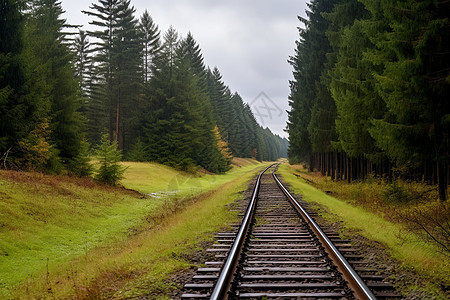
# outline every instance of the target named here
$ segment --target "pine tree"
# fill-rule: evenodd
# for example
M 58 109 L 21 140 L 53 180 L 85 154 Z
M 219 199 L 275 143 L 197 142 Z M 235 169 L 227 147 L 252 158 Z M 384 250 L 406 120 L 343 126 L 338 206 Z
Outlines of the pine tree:
M 160 32 L 158 26 L 154 22 L 152 18 L 146 9 L 140 19 L 139 29 L 141 33 L 142 37 L 143 47 L 143 65 L 144 83 L 148 83 L 152 75 L 151 70 L 153 61 L 159 50 L 160 46 Z
M 139 162 L 143 162 L 147 160 L 147 147 L 141 139 L 139 136 L 136 141 L 132 146 L 128 152 L 127 155 L 127 160 L 132 161 Z
M 155 63 L 153 71 L 154 75 L 150 83 L 149 97 L 150 99 L 147 111 L 145 128 L 146 142 L 149 147 L 149 158 L 179 168 L 188 170 L 197 164 L 212 172 L 223 172 L 227 169 L 229 162 L 223 155 L 218 146 L 219 141 L 214 132 L 215 124 L 212 117 L 210 100 L 207 94 L 202 90 L 199 77 L 194 73 L 195 69 L 196 56 L 191 55 L 198 48 L 196 43 L 186 43 L 185 39 L 180 41 L 177 33 L 171 26 L 164 36 L 164 42 Z
M 89 151 L 89 144 L 86 140 L 82 140 L 80 144 L 80 150 L 78 154 L 75 158 L 71 160 L 69 167 L 71 171 L 74 174 L 79 177 L 86 177 L 91 176 L 94 170 L 94 166 L 91 163 L 91 157 Z
M 197 43 L 193 36 L 191 32 L 188 32 L 187 37 L 181 41 L 180 45 L 182 54 L 183 57 L 189 61 L 192 73 L 196 76 L 200 86 L 204 92 L 207 92 L 206 69 L 200 47 Z
M 22 99 L 25 90 L 25 86 L 27 79 L 26 69 L 24 65 L 23 52 L 24 47 L 23 43 L 24 23 L 24 18 L 20 11 L 19 1 L 11 0 L 0 2 L 0 116 L 0 153 L 2 156 L 10 149 L 17 147 L 17 140 L 22 138 L 31 126 L 27 125 L 26 115 L 25 113 L 32 104 L 24 103 Z
M 289 157 L 291 161 L 301 161 L 307 160 L 312 153 L 312 146 L 308 129 L 311 119 L 311 114 L 317 95 L 317 89 L 324 66 L 326 62 L 326 53 L 330 51 L 329 43 L 325 33 L 328 27 L 328 25 L 322 14 L 332 11 L 334 1 L 328 0 L 316 0 L 308 4 L 309 12 L 307 10 L 308 20 L 299 17 L 300 21 L 307 27 L 304 29 L 300 29 L 300 39 L 296 43 L 297 47 L 295 51 L 295 56 L 290 58 L 289 63 L 294 67 L 294 80 L 290 82 L 291 92 L 289 98 L 289 103 L 292 109 L 288 114 L 289 119 L 287 129 L 290 139 Z
M 108 131 L 110 139 L 118 141 L 119 148 L 126 150 L 138 135 L 137 128 L 139 124 L 139 113 L 141 106 L 140 95 L 142 91 L 142 42 L 138 29 L 138 21 L 134 18 L 135 9 L 130 4 L 130 0 L 99 0 L 97 4 L 92 4 L 89 11 L 82 12 L 95 18 L 89 23 L 100 28 L 95 31 L 88 31 L 88 34 L 101 41 L 95 43 L 95 50 L 94 62 L 98 65 L 96 69 L 98 84 L 103 86 L 96 88 L 96 95 L 104 98 L 96 100 L 95 108 L 100 110 L 99 115 L 107 114 Z
M 95 180 L 111 185 L 115 186 L 123 177 L 126 168 L 120 165 L 119 163 L 122 159 L 122 155 L 121 151 L 117 149 L 117 143 L 114 141 L 110 142 L 107 134 L 102 137 L 100 145 L 96 148 L 95 153 L 97 159 L 99 164 L 98 170 L 96 171 Z
M 92 68 L 93 70 L 92 59 L 90 53 L 90 47 L 91 45 L 88 39 L 86 32 L 82 30 L 79 30 L 79 34 L 75 38 L 74 43 L 74 47 L 76 55 L 75 60 L 75 73 L 78 78 L 80 82 L 80 87 L 82 94 L 84 102 L 88 100 L 90 90 L 92 81 Z M 83 112 L 85 109 L 85 103 L 83 103 L 82 108 Z
M 415 1 L 382 1 L 378 7 L 374 6 L 368 1 L 364 1 L 370 7 L 373 17 L 372 21 L 379 21 L 380 11 L 389 25 L 389 29 L 373 37 L 372 41 L 377 46 L 369 57 L 373 63 L 383 62 L 384 68 L 375 75 L 377 89 L 388 110 L 382 119 L 374 120 L 374 128 L 370 131 L 378 146 L 401 165 L 416 165 L 425 159 L 433 160 L 438 174 L 439 192 L 440 199 L 444 201 L 447 194 L 450 121 L 449 120 L 450 108 L 448 97 L 450 90 L 449 76 L 450 60 L 447 54 L 450 49 L 447 39 L 450 34 L 448 17 L 450 10 L 450 4 L 446 2 L 438 2 L 429 0 Z
M 56 0 L 36 0 L 32 2 L 31 15 L 27 30 L 27 37 L 30 41 L 32 49 L 32 55 L 37 74 L 45 83 L 47 87 L 46 92 L 51 104 L 50 133 L 52 143 L 55 149 L 54 153 L 58 153 L 62 163 L 67 164 L 78 155 L 81 141 L 83 137 L 83 120 L 81 114 L 77 111 L 80 106 L 80 96 L 78 82 L 74 76 L 73 55 L 65 41 L 65 35 L 62 30 L 67 26 L 64 20 L 60 18 L 63 12 L 61 7 L 61 3 Z

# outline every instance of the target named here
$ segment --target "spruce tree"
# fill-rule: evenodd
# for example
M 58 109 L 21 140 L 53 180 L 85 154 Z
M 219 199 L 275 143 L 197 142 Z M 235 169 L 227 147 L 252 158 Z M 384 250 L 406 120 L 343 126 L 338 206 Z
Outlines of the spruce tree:
M 143 46 L 143 73 L 144 83 L 148 83 L 150 79 L 152 74 L 151 72 L 153 61 L 159 50 L 160 46 L 160 32 L 158 26 L 154 22 L 152 18 L 149 14 L 146 9 L 140 19 L 139 29 L 141 33 Z
M 54 146 L 54 158 L 58 154 L 63 164 L 67 164 L 78 155 L 83 134 L 83 120 L 81 115 L 78 111 L 81 101 L 78 83 L 74 76 L 73 55 L 65 41 L 66 36 L 63 31 L 68 25 L 61 17 L 63 13 L 61 3 L 56 0 L 33 0 L 31 8 L 31 17 L 28 24 L 27 33 L 27 39 L 31 42 L 33 60 L 37 74 L 46 84 L 46 95 L 50 101 L 51 107 L 50 118 L 51 142 Z
M 136 140 L 135 145 L 134 143 L 128 152 L 126 158 L 128 161 L 143 162 L 147 160 L 147 147 L 144 143 L 140 137 L 139 136 Z
M 91 176 L 94 170 L 94 166 L 91 163 L 91 158 L 89 150 L 89 144 L 85 139 L 81 141 L 80 146 L 80 150 L 77 156 L 70 161 L 69 167 L 72 173 L 79 177 L 86 177 Z
M 370 64 L 363 56 L 374 46 L 370 41 L 369 34 L 363 25 L 369 14 L 362 4 L 355 0 L 345 0 L 334 6 L 333 12 L 324 16 L 330 24 L 327 35 L 333 50 L 329 56 L 329 64 L 332 64 L 332 69 L 329 73 L 330 77 L 329 87 L 337 108 L 337 116 L 335 122 L 338 135 L 338 142 L 334 145 L 337 149 L 342 150 L 352 157 L 359 157 L 364 156 L 368 157 L 373 161 L 379 161 L 381 152 L 375 145 L 373 139 L 369 133 L 373 119 L 382 116 L 384 112 L 383 105 L 375 90 L 374 80 L 372 74 L 377 66 Z
M 114 141 L 110 142 L 107 133 L 102 138 L 101 142 L 95 150 L 95 155 L 98 161 L 99 167 L 95 175 L 94 179 L 100 182 L 115 186 L 123 177 L 126 168 L 120 165 L 119 163 L 122 159 L 122 155 L 121 151 L 117 149 L 117 143 Z
M 85 31 L 79 29 L 79 34 L 75 38 L 74 43 L 75 55 L 76 53 L 75 62 L 75 73 L 79 80 L 83 101 L 82 110 L 85 111 L 85 105 L 90 95 L 90 91 L 92 80 L 92 68 L 93 70 L 92 59 L 90 49 L 91 44 Z
M 27 124 L 26 115 L 25 113 L 33 103 L 27 103 L 22 100 L 26 89 L 25 85 L 27 80 L 25 61 L 23 56 L 24 42 L 23 44 L 24 24 L 24 16 L 22 15 L 18 1 L 14 0 L 9 0 L 0 2 L 0 116 L 0 155 L 3 155 L 10 149 L 17 148 L 17 140 L 21 139 L 32 125 Z
M 373 63 L 383 62 L 383 69 L 378 71 L 375 77 L 378 91 L 388 110 L 383 118 L 374 120 L 374 128 L 370 131 L 378 146 L 401 165 L 416 165 L 425 159 L 434 161 L 438 175 L 439 191 L 440 199 L 444 201 L 447 194 L 450 121 L 449 120 L 450 108 L 448 97 L 450 90 L 449 76 L 450 62 L 448 54 L 450 49 L 447 39 L 450 34 L 448 14 L 450 10 L 450 4 L 446 2 L 439 2 L 428 0 L 414 1 L 381 1 L 379 6 L 373 6 L 371 2 L 364 1 L 372 11 L 372 22 L 378 21 L 381 15 L 386 19 L 389 29 L 373 37 L 372 41 L 377 46 L 369 57 Z
M 194 38 L 191 32 L 188 32 L 186 38 L 181 41 L 180 45 L 183 57 L 189 60 L 190 66 L 192 73 L 196 76 L 202 91 L 207 92 L 206 69 L 200 47 Z
M 96 87 L 96 95 L 102 98 L 96 100 L 95 109 L 99 109 L 98 114 L 101 116 L 107 114 L 107 123 L 110 140 L 116 139 L 120 149 L 127 149 L 138 135 L 137 128 L 139 126 L 138 113 L 142 107 L 139 96 L 142 91 L 142 61 L 142 43 L 138 29 L 138 22 L 134 16 L 135 10 L 131 5 L 129 0 L 99 0 L 97 4 L 92 4 L 89 11 L 82 12 L 95 18 L 90 24 L 97 26 L 98 30 L 88 32 L 88 34 L 99 40 L 92 50 L 96 53 L 93 59 L 96 64 L 96 75 L 99 87 Z
M 336 102 L 338 114 L 336 121 L 336 125 L 339 136 L 340 147 L 348 154 L 353 157 L 364 155 L 371 157 L 376 160 L 377 153 L 379 152 L 370 133 L 372 126 L 372 120 L 383 116 L 385 110 L 381 99 L 375 91 L 375 82 L 372 75 L 377 66 L 371 63 L 364 58 L 364 53 L 375 46 L 368 39 L 360 21 L 355 21 L 355 23 L 343 33 L 340 51 L 339 50 L 338 60 L 332 73 L 331 91 Z
M 30 25 L 25 23 L 25 18 L 22 12 L 25 8 L 23 2 L 13 0 L 9 1 L 2 1 L 0 5 L 0 113 L 0 152 L 2 156 L 2 167 L 20 169 L 35 169 L 44 170 L 46 164 L 50 157 L 49 130 L 50 101 L 47 82 L 40 75 L 44 67 L 39 64 L 33 55 L 34 45 L 31 39 L 27 38 Z
M 305 25 L 305 29 L 300 29 L 300 39 L 296 43 L 295 55 L 289 59 L 289 63 L 294 67 L 294 79 L 290 83 L 291 92 L 289 98 L 289 103 L 291 110 L 288 114 L 288 123 L 287 130 L 290 136 L 289 157 L 292 161 L 305 161 L 312 153 L 312 146 L 308 127 L 311 121 L 311 111 L 316 101 L 317 93 L 317 89 L 326 60 L 326 55 L 330 48 L 328 40 L 325 33 L 328 25 L 322 14 L 332 11 L 334 1 L 328 0 L 316 0 L 307 5 L 309 9 L 307 12 L 308 20 L 299 17 L 300 21 Z
M 194 73 L 195 57 L 189 54 L 195 53 L 195 49 L 199 49 L 195 43 L 186 43 L 186 40 L 179 40 L 177 32 L 171 26 L 164 36 L 164 42 L 155 63 L 149 93 L 149 103 L 147 111 L 145 128 L 146 142 L 149 147 L 149 158 L 179 168 L 187 170 L 194 166 L 199 165 L 210 171 L 217 172 L 224 172 L 229 162 L 222 154 L 218 146 L 219 141 L 214 132 L 214 123 L 212 118 L 210 101 L 207 94 L 202 90 L 199 77 Z

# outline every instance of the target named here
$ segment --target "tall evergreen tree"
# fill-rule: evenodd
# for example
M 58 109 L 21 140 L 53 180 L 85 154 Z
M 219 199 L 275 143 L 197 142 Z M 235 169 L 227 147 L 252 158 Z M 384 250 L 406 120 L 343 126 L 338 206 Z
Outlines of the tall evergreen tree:
M 92 62 L 92 58 L 90 54 L 90 43 L 87 35 L 85 31 L 79 29 L 79 34 L 75 38 L 74 43 L 75 55 L 76 53 L 75 62 L 75 69 L 76 75 L 80 82 L 80 87 L 82 92 L 83 102 L 86 101 L 89 96 L 89 91 L 91 87 L 92 73 L 92 69 L 93 67 Z M 82 107 L 84 108 L 84 104 Z
M 130 0 L 122 2 L 125 7 L 123 15 L 121 15 L 119 20 L 120 28 L 115 45 L 115 53 L 117 56 L 117 70 L 116 77 L 114 81 L 115 88 L 115 94 L 118 102 L 116 123 L 119 122 L 118 131 L 119 135 L 118 137 L 119 145 L 126 153 L 139 135 L 138 130 L 140 123 L 140 112 L 143 107 L 142 64 L 142 43 L 138 28 L 138 21 L 135 17 L 135 11 L 134 7 L 130 6 Z
M 94 144 L 99 141 L 105 131 L 109 133 L 110 140 L 113 140 L 115 132 L 115 115 L 116 103 L 114 97 L 112 80 L 114 68 L 113 57 L 113 47 L 115 34 L 120 28 L 117 21 L 117 17 L 123 8 L 120 4 L 121 0 L 102 0 L 97 3 L 92 3 L 90 7 L 91 11 L 81 11 L 85 14 L 96 19 L 89 23 L 100 29 L 93 31 L 88 31 L 88 35 L 94 37 L 97 41 L 92 43 L 93 47 L 91 50 L 94 54 L 93 61 L 95 65 L 95 79 L 91 88 L 89 101 L 86 114 L 88 119 L 88 137 L 92 144 Z
M 183 57 L 189 60 L 191 70 L 196 77 L 198 78 L 199 84 L 203 91 L 207 92 L 206 72 L 206 68 L 204 62 L 203 56 L 201 52 L 200 46 L 198 45 L 191 32 L 188 32 L 186 38 L 182 40 L 180 45 Z
M 171 26 L 168 31 L 164 34 L 164 41 L 158 54 L 155 58 L 152 67 L 152 72 L 153 76 L 149 88 L 146 92 L 149 99 L 145 108 L 144 119 L 144 129 L 145 141 L 148 146 L 148 159 L 155 160 L 168 164 L 168 160 L 164 160 L 163 156 L 168 155 L 170 150 L 170 146 L 168 142 L 165 138 L 169 131 L 167 126 L 168 122 L 168 113 L 166 109 L 167 99 L 173 91 L 171 87 L 172 83 L 173 67 L 171 60 L 175 54 L 172 54 L 175 50 L 179 42 L 178 33 Z
M 294 67 L 294 80 L 290 82 L 291 92 L 289 98 L 289 103 L 292 109 L 288 114 L 289 119 L 287 128 L 290 138 L 289 158 L 294 161 L 306 160 L 312 152 L 312 146 L 308 127 L 311 121 L 311 114 L 317 95 L 317 89 L 319 85 L 321 75 L 326 59 L 326 53 L 330 51 L 330 46 L 326 34 L 325 35 L 328 25 L 322 14 L 332 11 L 334 1 L 330 0 L 313 0 L 308 6 L 309 10 L 307 12 L 308 20 L 299 17 L 300 21 L 305 25 L 305 29 L 300 29 L 300 38 L 296 45 L 295 56 L 290 58 L 289 63 Z M 318 108 L 316 105 L 316 110 L 318 113 Z M 314 133 L 313 129 L 309 130 Z
M 441 200 L 445 200 L 447 194 L 450 121 L 449 123 L 450 108 L 448 97 L 450 90 L 450 59 L 448 54 L 450 50 L 448 39 L 450 35 L 449 23 L 450 3 L 429 0 L 411 1 L 381 1 L 379 6 L 375 6 L 369 1 L 364 1 L 371 10 L 373 19 L 369 21 L 378 21 L 381 14 L 386 20 L 390 27 L 380 35 L 374 36 L 372 41 L 376 44 L 376 48 L 369 57 L 375 63 L 382 61 L 385 67 L 376 74 L 377 90 L 385 103 L 388 110 L 383 119 L 374 120 L 374 127 L 371 132 L 376 141 L 377 145 L 400 164 L 415 164 L 428 158 L 435 162 L 438 175 L 439 193 Z
M 25 113 L 28 109 L 28 103 L 24 103 L 21 99 L 25 91 L 26 75 L 26 68 L 24 67 L 23 50 L 24 16 L 23 18 L 18 1 L 14 0 L 9 0 L 0 2 L 0 114 L 3 118 L 0 118 L 0 155 L 3 155 L 10 148 L 17 146 L 15 140 L 22 138 L 26 131 L 27 122 Z
M 380 150 L 374 145 L 374 141 L 369 132 L 372 125 L 371 121 L 375 118 L 382 116 L 384 112 L 383 105 L 375 90 L 374 80 L 372 74 L 377 66 L 369 63 L 364 57 L 365 53 L 374 46 L 368 38 L 370 28 L 363 28 L 364 21 L 368 16 L 368 12 L 361 3 L 355 0 L 345 0 L 336 5 L 332 13 L 327 14 L 326 18 L 330 24 L 327 34 L 333 49 L 332 58 L 333 69 L 330 73 L 331 79 L 329 86 L 337 107 L 336 128 L 339 138 L 338 148 L 353 157 L 366 156 L 377 162 Z
M 215 67 L 212 72 L 209 68 L 207 71 L 207 75 L 208 95 L 209 95 L 213 111 L 213 116 L 216 121 L 222 136 L 227 142 L 228 138 L 228 131 L 227 120 L 230 121 L 235 119 L 232 113 L 232 105 L 228 102 L 230 102 L 231 93 L 229 89 L 222 80 L 222 76 L 219 71 L 217 67 Z
M 34 64 L 30 42 L 24 43 L 25 25 L 25 18 L 22 11 L 21 1 L 9 0 L 0 2 L 0 128 L 0 154 L 2 158 L 2 167 L 14 167 L 23 168 L 28 167 L 43 168 L 48 158 L 48 131 L 39 129 L 48 128 L 48 116 L 50 109 L 50 103 L 48 98 L 44 81 L 31 72 L 37 72 L 38 65 Z M 32 165 L 37 161 L 40 165 Z M 39 151 L 33 151 L 39 147 Z
M 186 169 L 194 165 L 199 165 L 213 172 L 225 172 L 229 164 L 218 147 L 218 140 L 214 132 L 214 124 L 212 120 L 210 103 L 207 94 L 200 88 L 199 79 L 193 71 L 194 60 L 190 54 L 193 50 L 188 48 L 193 44 L 187 44 L 179 41 L 177 32 L 171 27 L 164 36 L 164 44 L 155 65 L 153 72 L 154 76 L 151 82 L 150 97 L 150 103 L 147 116 L 146 135 L 149 146 L 149 153 L 150 159 L 155 160 L 181 168 Z
M 338 114 L 336 125 L 339 136 L 339 144 L 342 149 L 351 156 L 355 157 L 365 155 L 370 157 L 375 160 L 378 152 L 375 142 L 370 134 L 373 119 L 382 117 L 385 111 L 383 103 L 375 90 L 375 83 L 372 73 L 378 67 L 363 57 L 369 49 L 373 49 L 374 45 L 370 41 L 364 31 L 361 21 L 356 21 L 353 25 L 345 30 L 342 37 L 342 42 L 337 62 L 332 74 L 331 90 L 337 106 Z
M 94 60 L 97 65 L 96 75 L 102 87 L 97 87 L 96 94 L 104 99 L 96 102 L 95 108 L 100 110 L 99 115 L 108 114 L 108 130 L 110 139 L 118 141 L 119 148 L 127 150 L 137 136 L 138 114 L 142 104 L 139 97 L 142 91 L 142 73 L 141 62 L 142 44 L 138 29 L 138 22 L 134 16 L 135 10 L 130 4 L 130 0 L 99 0 L 97 4 L 92 4 L 89 11 L 82 12 L 95 18 L 89 23 L 100 28 L 95 31 L 87 31 L 90 35 L 100 40 L 94 44 L 95 55 Z
M 140 20 L 139 28 L 142 36 L 143 48 L 143 67 L 144 83 L 148 83 L 151 77 L 151 73 L 152 65 L 155 55 L 156 56 L 160 46 L 160 32 L 158 26 L 154 22 L 152 18 L 149 14 L 147 10 L 145 10 Z
M 30 42 L 32 46 L 32 55 L 37 73 L 46 84 L 48 96 L 51 104 L 50 127 L 51 133 L 51 140 L 55 150 L 53 156 L 59 155 L 63 164 L 67 164 L 72 159 L 78 155 L 81 141 L 83 137 L 83 123 L 81 114 L 77 111 L 80 106 L 80 96 L 78 83 L 74 75 L 75 72 L 72 64 L 73 60 L 73 55 L 65 41 L 65 35 L 62 30 L 67 26 L 65 20 L 60 18 L 63 13 L 60 1 L 54 0 L 32 0 L 31 15 L 27 30 L 27 38 Z

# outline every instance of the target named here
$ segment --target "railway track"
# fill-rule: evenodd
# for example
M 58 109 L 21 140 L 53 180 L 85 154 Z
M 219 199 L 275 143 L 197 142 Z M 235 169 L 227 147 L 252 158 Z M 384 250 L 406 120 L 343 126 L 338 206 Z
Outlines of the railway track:
M 293 198 L 271 170 L 277 169 L 273 164 L 262 172 L 258 177 L 249 203 L 241 223 L 233 228 L 231 232 L 217 234 L 215 244 L 208 251 L 214 253 L 214 261 L 207 261 L 204 268 L 199 268 L 192 281 L 184 286 L 182 299 L 197 299 L 201 298 L 220 299 L 301 299 L 305 298 L 326 299 L 359 299 L 398 298 L 399 296 L 390 284 L 383 282 L 383 277 L 376 274 L 377 270 L 371 267 L 348 240 L 341 240 L 336 232 L 320 228 L 314 221 L 314 212 L 308 212 L 297 200 Z

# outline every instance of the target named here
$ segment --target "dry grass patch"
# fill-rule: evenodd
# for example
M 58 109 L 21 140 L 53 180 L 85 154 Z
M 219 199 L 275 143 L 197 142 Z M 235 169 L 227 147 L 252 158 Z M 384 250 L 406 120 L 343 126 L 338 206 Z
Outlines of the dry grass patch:
M 432 198 L 433 192 L 429 192 L 425 198 L 414 198 L 409 202 L 398 202 L 390 200 L 386 195 L 392 187 L 381 179 L 370 179 L 364 182 L 357 182 L 350 184 L 343 182 L 334 182 L 316 173 L 308 173 L 298 165 L 292 166 L 284 164 L 279 169 L 283 177 L 292 187 L 295 192 L 302 195 L 306 201 L 317 203 L 326 208 L 323 216 L 333 222 L 340 221 L 347 232 L 356 231 L 361 235 L 382 245 L 394 259 L 398 261 L 400 266 L 406 270 L 410 270 L 422 279 L 420 287 L 410 283 L 410 290 L 423 288 L 427 289 L 438 298 L 446 298 L 445 293 L 450 284 L 450 268 L 448 252 L 445 251 L 435 243 L 431 243 L 428 234 L 424 231 L 411 230 L 417 216 L 424 216 L 418 221 L 426 227 L 435 229 L 442 225 L 440 232 L 448 233 L 449 212 L 447 203 L 443 204 Z M 430 190 L 429 186 L 404 182 L 399 182 L 403 189 L 412 195 L 424 194 L 424 191 Z M 406 213 L 411 213 L 413 222 L 405 219 Z

